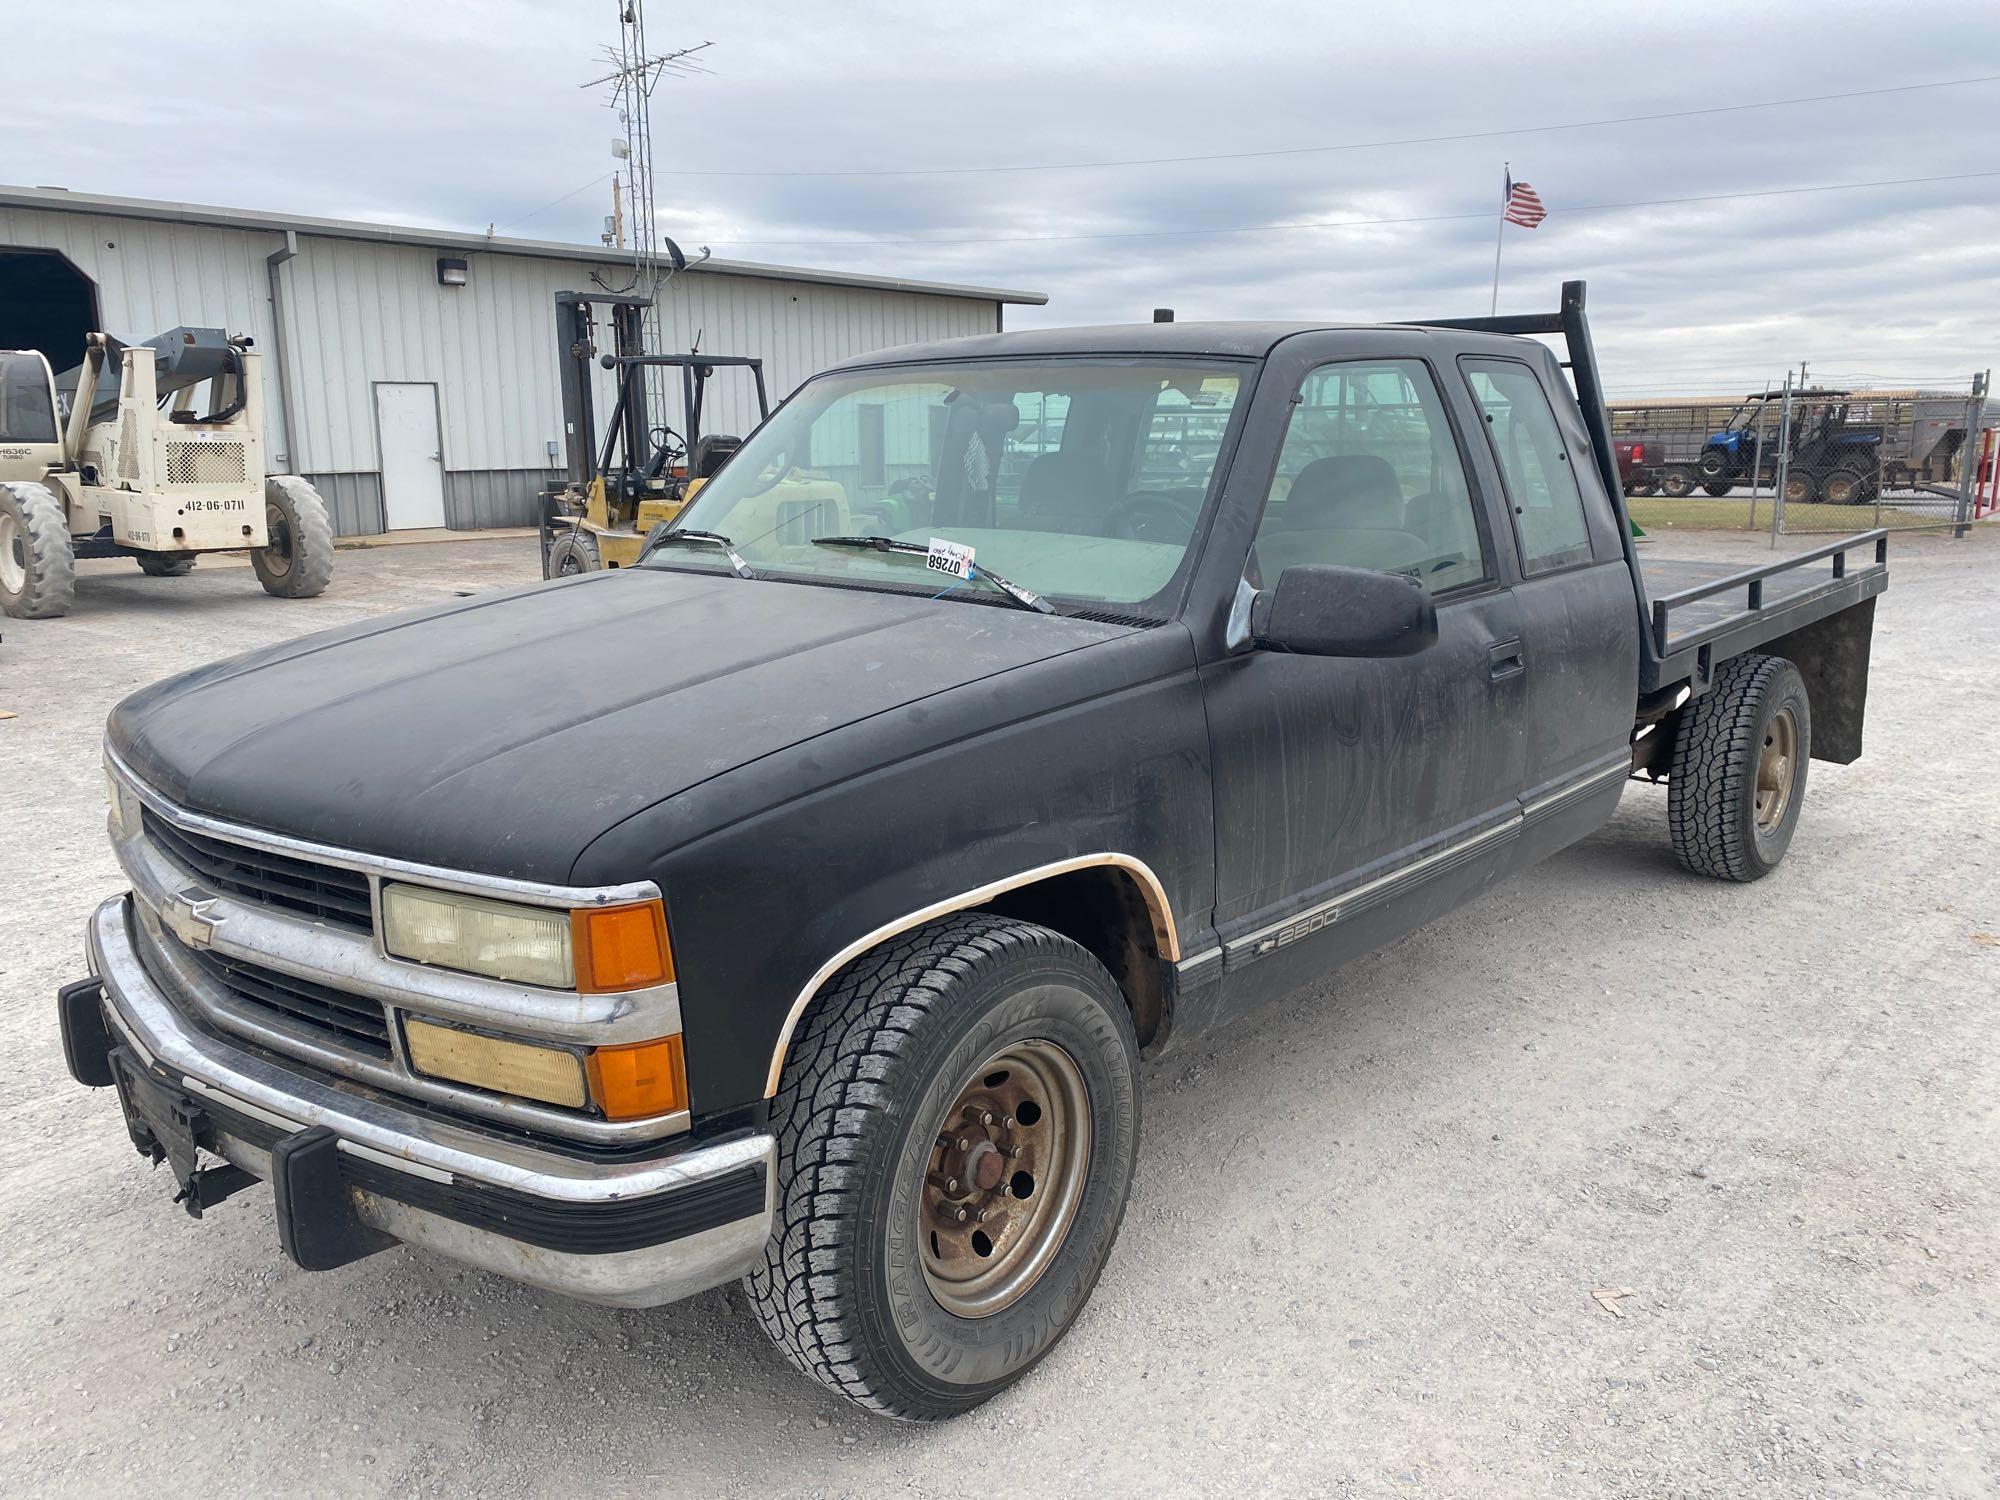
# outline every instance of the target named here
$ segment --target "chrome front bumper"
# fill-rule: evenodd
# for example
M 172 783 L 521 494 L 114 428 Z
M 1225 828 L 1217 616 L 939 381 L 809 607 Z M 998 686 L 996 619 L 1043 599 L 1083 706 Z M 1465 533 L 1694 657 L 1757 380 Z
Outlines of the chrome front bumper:
M 319 1126 L 337 1136 L 345 1191 L 360 1222 L 390 1237 L 530 1284 L 594 1301 L 635 1307 L 667 1303 L 737 1278 L 757 1262 L 771 1228 L 775 1192 L 775 1141 L 765 1132 L 661 1156 L 611 1161 L 556 1151 L 436 1119 L 377 1091 L 319 1080 L 193 1027 L 145 968 L 134 940 L 132 898 L 123 895 L 102 903 L 88 923 L 90 969 L 102 984 L 102 1010 L 110 1043 L 124 1046 L 151 1077 L 206 1109 L 205 1147 L 258 1178 L 270 1179 L 274 1141 Z

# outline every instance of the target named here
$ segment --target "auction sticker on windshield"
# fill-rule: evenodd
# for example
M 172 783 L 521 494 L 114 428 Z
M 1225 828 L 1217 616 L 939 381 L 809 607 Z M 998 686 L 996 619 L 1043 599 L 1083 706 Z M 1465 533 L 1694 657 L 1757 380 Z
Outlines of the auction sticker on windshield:
M 933 536 L 929 539 L 925 565 L 931 570 L 962 580 L 968 578 L 975 556 L 975 548 Z

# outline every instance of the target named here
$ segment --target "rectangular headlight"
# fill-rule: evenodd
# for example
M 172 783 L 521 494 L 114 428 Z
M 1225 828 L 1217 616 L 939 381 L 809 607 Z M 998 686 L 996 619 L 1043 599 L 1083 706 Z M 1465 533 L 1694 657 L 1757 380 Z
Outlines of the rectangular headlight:
M 392 956 L 546 988 L 571 988 L 574 984 L 570 914 L 564 910 L 518 905 L 424 887 L 390 883 L 382 888 L 383 945 Z
M 405 1021 L 405 1039 L 410 1063 L 417 1072 L 498 1092 L 573 1108 L 583 1107 L 587 1100 L 584 1063 L 576 1054 L 556 1048 L 535 1045 L 407 1017 Z

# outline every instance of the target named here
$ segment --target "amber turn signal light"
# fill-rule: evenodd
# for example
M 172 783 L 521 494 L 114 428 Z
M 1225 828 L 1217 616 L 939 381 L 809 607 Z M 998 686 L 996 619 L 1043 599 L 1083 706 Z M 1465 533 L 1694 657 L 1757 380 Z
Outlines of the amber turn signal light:
M 662 903 L 656 900 L 633 904 L 571 911 L 572 941 L 577 989 L 586 992 L 621 991 L 672 982 L 674 970 Z
M 688 1106 L 682 1037 L 677 1035 L 633 1045 L 595 1048 L 587 1063 L 591 1094 L 607 1119 L 620 1120 L 678 1112 Z

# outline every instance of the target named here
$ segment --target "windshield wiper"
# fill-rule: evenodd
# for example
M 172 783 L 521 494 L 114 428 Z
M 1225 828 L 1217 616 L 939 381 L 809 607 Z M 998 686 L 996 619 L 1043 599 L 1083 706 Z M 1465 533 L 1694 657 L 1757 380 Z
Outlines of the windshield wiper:
M 930 549 L 925 546 L 880 535 L 860 535 L 813 538 L 814 545 L 840 549 L 867 550 L 897 555 L 928 557 Z M 968 565 L 967 580 L 980 579 L 990 583 L 1017 607 L 1052 615 L 1060 612 L 1046 599 L 1006 579 L 992 570 L 974 562 Z
M 747 562 L 736 552 L 733 540 L 722 533 L 692 529 L 675 529 L 655 533 L 649 538 L 640 560 L 655 548 L 673 545 L 703 545 L 713 547 L 724 555 L 732 571 L 742 579 L 755 579 L 756 575 Z

